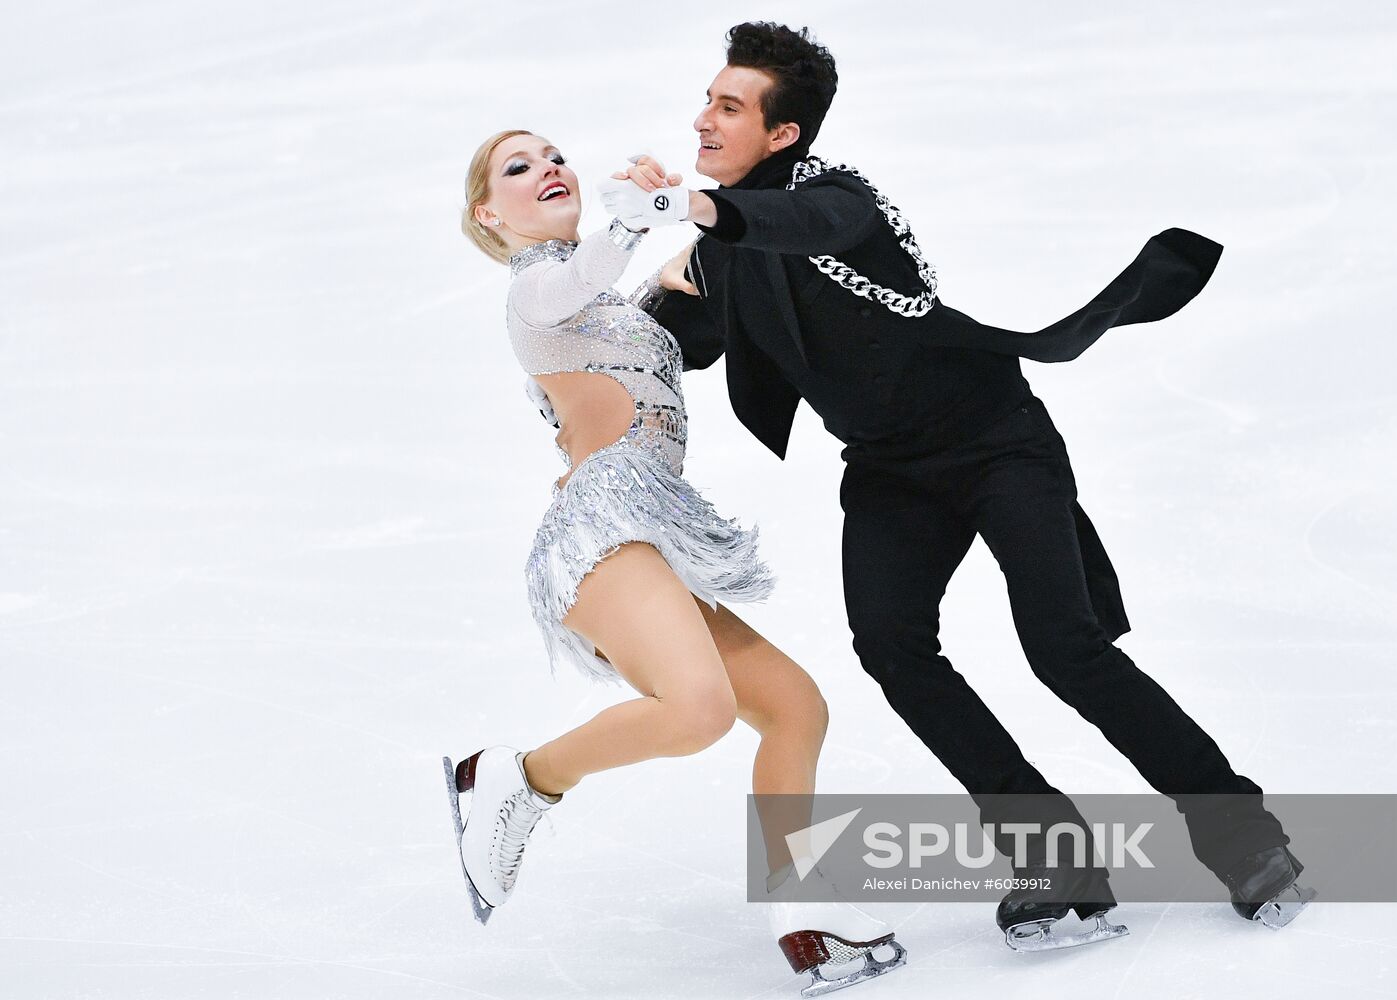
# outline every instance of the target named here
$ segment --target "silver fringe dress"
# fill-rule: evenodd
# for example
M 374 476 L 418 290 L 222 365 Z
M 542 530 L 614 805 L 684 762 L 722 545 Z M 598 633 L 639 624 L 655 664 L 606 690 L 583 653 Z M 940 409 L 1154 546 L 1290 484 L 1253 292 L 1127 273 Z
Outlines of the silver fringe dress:
M 646 541 L 655 547 L 691 592 L 714 607 L 719 598 L 735 603 L 761 600 L 770 594 L 774 579 L 757 553 L 757 528 L 742 529 L 736 520 L 725 519 L 682 477 L 687 421 L 681 388 L 682 356 L 675 338 L 647 313 L 663 296 L 656 271 L 628 300 L 613 290 L 641 237 L 614 223 L 578 242 L 553 240 L 529 246 L 510 257 L 512 279 L 506 308 L 509 335 L 516 357 L 529 375 L 569 372 L 600 372 L 620 382 L 634 401 L 635 417 L 622 438 L 585 456 L 561 488 L 554 482 L 552 502 L 543 517 L 526 562 L 527 591 L 532 613 L 543 635 L 553 672 L 560 658 L 570 660 L 587 676 L 614 681 L 621 679 L 610 663 L 598 657 L 591 643 L 562 623 L 585 575 L 626 541 Z M 558 447 L 569 468 L 572 459 Z

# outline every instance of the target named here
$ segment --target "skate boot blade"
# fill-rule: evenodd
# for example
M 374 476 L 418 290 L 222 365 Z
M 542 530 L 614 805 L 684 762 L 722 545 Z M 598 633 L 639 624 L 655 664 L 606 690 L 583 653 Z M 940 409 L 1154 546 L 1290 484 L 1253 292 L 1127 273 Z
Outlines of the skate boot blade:
M 1302 886 L 1298 883 L 1293 883 L 1259 909 L 1252 919 L 1274 930 L 1278 930 L 1288 925 L 1317 897 L 1317 890 Z
M 782 937 L 779 944 L 796 972 L 807 971 L 811 974 L 811 982 L 801 990 L 801 996 L 807 998 L 820 996 L 884 974 L 906 963 L 906 949 L 892 936 L 869 942 L 854 943 L 830 934 L 813 931 L 799 931 Z M 873 952 L 889 952 L 884 958 L 876 958 Z
M 493 907 L 486 903 L 476 890 L 467 873 L 464 858 L 462 854 L 462 842 L 464 834 L 464 824 L 460 807 L 460 795 L 456 786 L 455 768 L 449 757 L 444 757 L 443 762 L 448 790 L 448 794 L 462 871 L 467 887 L 474 916 L 484 926 L 493 912 Z
M 1110 923 L 1104 910 L 1092 916 L 1093 924 L 1075 933 L 1059 934 L 1055 926 L 1064 918 L 1035 920 L 1013 925 L 1005 931 L 1007 945 L 1014 950 L 1024 952 L 1036 952 L 1056 950 L 1084 945 L 1126 936 L 1129 932 L 1127 926 Z

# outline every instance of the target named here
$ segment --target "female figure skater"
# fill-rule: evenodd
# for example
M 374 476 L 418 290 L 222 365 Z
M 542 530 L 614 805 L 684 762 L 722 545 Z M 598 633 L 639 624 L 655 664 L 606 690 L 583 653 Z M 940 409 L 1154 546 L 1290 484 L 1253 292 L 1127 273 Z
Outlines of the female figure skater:
M 494 134 L 477 149 L 469 168 L 462 231 L 486 255 L 512 269 L 506 314 L 511 344 L 520 363 L 547 395 L 560 427 L 556 441 L 569 470 L 558 480 L 525 566 L 529 597 L 551 661 L 568 660 L 593 678 L 627 681 L 641 696 L 608 708 L 584 724 L 526 752 L 503 746 L 479 750 L 455 766 L 444 760 L 461 857 L 476 916 L 482 923 L 514 890 L 526 843 L 537 820 L 588 774 L 655 758 L 694 754 L 721 738 L 739 717 L 760 733 L 752 789 L 760 796 L 776 796 L 760 811 L 773 888 L 784 882 L 794 864 L 784 836 L 808 824 L 817 761 L 827 724 L 827 704 L 806 672 L 717 601 L 753 601 L 767 596 L 774 581 L 756 551 L 757 533 L 722 517 L 681 475 L 687 434 L 679 347 L 648 313 L 667 290 L 691 288 L 682 276 L 687 250 L 643 283 L 629 300 L 612 290 L 644 232 L 632 232 L 617 221 L 579 241 L 579 181 L 556 146 L 525 130 Z M 768 909 L 787 958 L 828 990 L 902 965 L 905 953 L 887 925 L 849 905 L 778 903 Z M 832 959 L 863 961 L 850 975 L 826 981 L 817 966 Z M 873 959 L 874 948 L 894 953 L 886 962 Z

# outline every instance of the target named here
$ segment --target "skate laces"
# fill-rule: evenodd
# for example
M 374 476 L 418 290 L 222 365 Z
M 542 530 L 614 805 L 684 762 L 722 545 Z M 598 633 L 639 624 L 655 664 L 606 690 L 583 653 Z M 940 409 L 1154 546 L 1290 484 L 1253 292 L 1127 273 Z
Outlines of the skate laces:
M 531 800 L 528 788 L 524 788 L 509 796 L 501 806 L 498 817 L 502 830 L 496 861 L 502 886 L 507 892 L 515 882 L 526 843 L 534 827 L 544 812 Z

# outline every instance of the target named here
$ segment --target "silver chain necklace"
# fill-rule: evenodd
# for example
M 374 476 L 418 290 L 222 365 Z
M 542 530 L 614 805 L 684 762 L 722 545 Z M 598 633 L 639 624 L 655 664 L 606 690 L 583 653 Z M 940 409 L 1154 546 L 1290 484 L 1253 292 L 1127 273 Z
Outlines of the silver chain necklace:
M 916 266 L 919 276 L 928 289 L 915 296 L 907 296 L 873 282 L 831 255 L 813 256 L 809 258 L 820 271 L 854 294 L 880 303 L 895 313 L 910 317 L 921 317 L 931 310 L 936 301 L 937 279 L 934 265 L 925 260 L 905 218 L 859 171 L 844 164 L 833 165 L 817 156 L 810 156 L 793 164 L 792 179 L 785 189 L 793 191 L 797 184 L 828 171 L 846 172 L 857 178 L 870 188 L 875 197 L 875 202 L 903 248 Z

